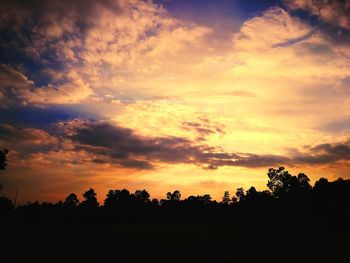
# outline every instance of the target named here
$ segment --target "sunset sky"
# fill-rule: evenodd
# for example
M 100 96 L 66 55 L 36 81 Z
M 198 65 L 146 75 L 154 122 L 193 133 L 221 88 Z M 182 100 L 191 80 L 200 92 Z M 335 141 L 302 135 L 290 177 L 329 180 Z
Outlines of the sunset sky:
M 2 0 L 0 6 L 0 146 L 10 149 L 7 169 L 0 172 L 0 182 L 4 185 L 3 194 L 11 198 L 19 186 L 19 203 L 38 200 L 55 201 L 64 199 L 72 191 L 80 197 L 83 191 L 91 187 L 95 189 L 101 203 L 109 189 L 147 189 L 153 198 L 164 198 L 167 191 L 180 190 L 183 197 L 207 193 L 219 201 L 225 190 L 234 193 L 237 186 L 247 188 L 253 185 L 260 190 L 266 189 L 267 168 L 283 165 L 294 174 L 304 171 L 311 179 L 312 185 L 320 176 L 333 180 L 339 177 L 350 179 L 350 1 L 302 0 L 279 1 L 265 0 L 106 0 L 100 1 L 84 0 L 38 1 Z

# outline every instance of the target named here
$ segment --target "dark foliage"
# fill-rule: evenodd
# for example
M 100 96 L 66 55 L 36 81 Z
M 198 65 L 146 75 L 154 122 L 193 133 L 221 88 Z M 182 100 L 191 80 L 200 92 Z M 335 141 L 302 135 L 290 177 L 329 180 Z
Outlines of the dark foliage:
M 5 170 L 6 166 L 7 166 L 7 162 L 6 155 L 7 155 L 9 151 L 6 149 L 0 149 L 0 170 Z
M 139 207 L 149 206 L 151 203 L 150 198 L 150 194 L 145 190 L 136 190 L 135 193 L 131 194 L 128 190 L 124 189 L 122 190 L 109 190 L 109 191 L 105 200 L 104 201 L 104 206 L 105 208 L 114 209 L 119 209 L 123 208 L 123 209 L 131 207 L 136 207 L 141 208 Z
M 13 205 L 11 200 L 5 197 L 1 196 L 0 199 L 0 212 L 7 212 L 11 211 L 14 207 L 14 205 Z
M 6 156 L 7 155 L 9 151 L 6 149 L 5 148 L 3 149 L 0 148 L 0 171 L 5 169 L 7 165 L 7 161 Z M 1 183 L 0 185 L 0 189 L 1 191 L 3 187 Z
M 90 188 L 90 189 L 86 191 L 83 195 L 84 200 L 81 202 L 80 206 L 86 208 L 96 208 L 100 205 L 99 204 L 97 200 L 97 193 L 93 190 L 95 189 Z
M 63 204 L 65 206 L 63 207 L 72 208 L 77 207 L 79 204 L 79 200 L 76 195 L 77 194 L 72 193 L 68 195 Z
M 245 191 L 242 187 L 236 190 L 235 195 L 231 199 L 229 191 L 225 191 L 221 202 L 214 201 L 209 194 L 192 196 L 182 200 L 180 190 L 166 193 L 166 198 L 159 201 L 155 199 L 150 200 L 150 194 L 145 190 L 136 190 L 133 194 L 125 189 L 113 189 L 109 190 L 102 206 L 97 202 L 97 193 L 92 189 L 87 190 L 83 195 L 84 200 L 80 203 L 75 193 L 68 195 L 64 202 L 53 203 L 29 203 L 18 207 L 14 209 L 11 201 L 3 197 L 0 201 L 0 211 L 7 211 L 11 218 L 15 220 L 27 220 L 34 222 L 47 220 L 69 222 L 109 222 L 166 223 L 171 222 L 182 223 L 226 223 L 241 221 L 245 222 L 257 220 L 267 222 L 275 220 L 279 221 L 342 220 L 350 219 L 350 180 L 339 179 L 330 183 L 326 178 L 319 179 L 312 188 L 308 176 L 301 172 L 298 176 L 291 175 L 283 166 L 276 169 L 270 168 L 267 173 L 268 177 L 267 187 L 271 190 L 258 191 L 254 186 Z

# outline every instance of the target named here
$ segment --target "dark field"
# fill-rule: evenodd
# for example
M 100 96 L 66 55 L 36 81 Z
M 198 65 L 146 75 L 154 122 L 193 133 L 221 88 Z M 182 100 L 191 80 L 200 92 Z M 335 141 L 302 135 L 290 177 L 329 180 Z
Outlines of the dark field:
M 127 189 L 109 191 L 102 206 L 98 204 L 94 190 L 90 189 L 83 194 L 84 200 L 80 203 L 73 192 L 63 202 L 51 203 L 42 203 L 36 202 L 14 207 L 9 199 L 2 198 L 4 215 L 0 217 L 2 248 L 1 258 L 6 262 L 165 262 L 244 262 L 248 261 L 271 262 L 313 262 L 317 261 L 340 262 L 350 262 L 350 180 L 339 179 L 333 182 L 323 179 L 316 182 L 314 188 L 309 184 L 309 180 L 304 173 L 293 177 L 281 167 L 277 170 L 271 168 L 269 184 L 278 185 L 270 191 L 259 192 L 252 186 L 248 191 L 238 188 L 234 200 L 213 201 L 209 195 L 193 196 L 181 200 L 179 191 L 169 192 L 164 200 L 150 200 L 150 194 L 145 190 L 130 193 Z
M 18 224 L 9 224 L 2 227 L 2 241 L 4 241 L 2 255 L 3 262 L 33 262 L 37 261 L 52 262 L 68 262 L 72 260 L 90 262 L 134 262 L 138 261 L 153 262 L 233 262 L 237 260 L 245 260 L 254 259 L 284 262 L 289 261 L 326 259 L 332 262 L 348 262 L 344 256 L 349 257 L 350 225 L 327 225 L 293 224 L 285 225 L 241 224 L 220 226 L 216 225 L 158 225 L 148 224 L 144 225 L 126 224 Z

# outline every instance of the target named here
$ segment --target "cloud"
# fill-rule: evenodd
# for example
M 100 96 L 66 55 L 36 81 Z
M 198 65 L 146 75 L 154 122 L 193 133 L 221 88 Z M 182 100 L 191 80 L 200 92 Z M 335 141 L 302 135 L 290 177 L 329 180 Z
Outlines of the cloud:
M 302 36 L 291 39 L 288 39 L 287 41 L 279 43 L 273 45 L 273 47 L 287 47 L 303 41 L 309 39 L 317 30 L 318 29 L 314 29 Z
M 329 23 L 335 24 L 346 29 L 350 29 L 350 2 L 342 0 L 330 0 L 332 1 L 324 0 L 285 0 L 286 4 L 293 9 L 303 9 L 309 12 L 314 15 L 318 16 L 325 21 Z
M 197 143 L 184 138 L 176 137 L 146 137 L 138 135 L 130 129 L 120 127 L 104 122 L 82 122 L 74 128 L 73 133 L 67 137 L 72 140 L 75 145 L 75 150 L 89 152 L 101 157 L 105 158 L 105 162 L 113 162 L 125 167 L 133 167 L 138 169 L 153 168 L 159 163 L 178 164 L 195 164 L 207 169 L 216 169 L 222 166 L 235 166 L 252 168 L 259 167 L 266 167 L 282 165 L 291 165 L 304 164 L 308 165 L 323 164 L 329 164 L 344 160 L 350 160 L 350 145 L 347 143 L 321 144 L 311 147 L 306 148 L 304 152 L 296 151 L 290 156 L 286 156 L 270 154 L 259 154 L 235 152 L 228 152 L 222 151 L 219 147 L 215 147 Z
M 239 33 L 234 35 L 233 40 L 235 47 L 242 51 L 253 51 L 258 52 L 264 49 L 270 49 L 272 46 L 291 41 L 291 39 L 302 40 L 303 38 L 307 39 L 311 30 L 310 26 L 304 23 L 300 20 L 291 16 L 287 11 L 279 7 L 274 7 L 265 11 L 262 15 L 254 17 L 244 22 Z
M 209 119 L 203 117 L 199 117 L 197 121 L 186 121 L 182 122 L 182 128 L 185 130 L 189 131 L 193 131 L 198 134 L 197 140 L 203 140 L 208 136 L 215 134 L 224 135 L 222 134 L 225 134 L 224 128 L 226 127 L 222 124 L 214 122 L 210 122 Z
M 339 133 L 346 132 L 350 131 L 350 117 L 346 117 L 344 118 L 339 120 L 333 121 L 320 125 L 317 127 L 316 128 L 321 130 L 322 131 L 333 133 Z
M 31 105 L 25 106 L 19 106 L 8 108 L 4 107 L 0 107 L 0 124 L 9 124 L 13 126 L 24 127 L 32 127 L 42 129 L 46 128 L 50 125 L 57 122 L 79 117 L 87 117 L 87 115 L 83 113 L 76 108 L 72 107 L 57 105 L 50 106 L 44 107 L 39 107 Z M 88 117 L 92 119 L 95 117 L 91 113 Z
M 307 153 L 300 153 L 296 156 L 293 157 L 293 162 L 299 164 L 317 165 L 318 164 L 329 164 L 334 163 L 340 161 L 350 161 L 350 145 L 349 141 L 344 143 L 335 143 L 331 144 L 329 143 L 321 144 L 311 147 L 307 148 Z
M 145 75 L 157 75 L 166 60 L 178 67 L 177 58 L 190 58 L 194 53 L 199 52 L 202 48 L 198 41 L 211 32 L 209 28 L 191 23 L 185 23 L 172 17 L 160 6 L 150 1 L 140 1 L 132 0 L 120 1 L 116 0 L 88 1 L 75 0 L 71 1 L 38 1 L 30 4 L 25 1 L 1 1 L 0 6 L 1 11 L 0 37 L 6 40 L 1 43 L 0 53 L 4 66 L 7 70 L 16 71 L 11 76 L 12 78 L 21 77 L 21 91 L 18 95 L 18 86 L 11 85 L 12 101 L 16 103 L 41 104 L 67 104 L 78 103 L 97 92 L 108 94 L 114 97 L 113 101 L 117 102 L 120 95 L 137 94 L 145 95 L 139 83 L 145 83 Z M 0 99 L 5 101 L 3 92 L 4 87 L 0 91 Z
M 338 81 L 335 86 L 335 88 L 336 92 L 340 94 L 345 96 L 349 96 L 350 94 L 350 76 L 347 76 L 339 80 Z
M 114 0 L 102 0 L 98 1 L 88 0 L 71 0 L 51 1 L 39 0 L 34 2 L 30 2 L 23 0 L 3 0 L 0 5 L 2 23 L 7 23 L 10 21 L 16 21 L 17 23 L 12 26 L 17 26 L 20 24 L 27 26 L 31 24 L 35 24 L 35 33 L 42 34 L 49 38 L 57 38 L 67 33 L 72 33 L 84 29 L 83 25 L 96 23 L 102 12 L 107 13 L 105 12 L 116 14 L 120 13 L 120 8 L 119 3 L 122 1 Z
M 3 106 L 35 104 L 39 105 L 54 104 L 66 104 L 77 103 L 91 95 L 92 91 L 74 72 L 68 73 L 66 77 L 71 81 L 69 82 L 58 85 L 50 85 L 41 87 L 37 87 L 33 81 L 28 79 L 25 75 L 18 70 L 6 65 L 0 64 L 0 93 L 1 91 L 0 101 Z
M 55 137 L 49 134 L 45 131 L 40 129 L 32 128 L 17 128 L 11 125 L 7 124 L 0 124 L 0 141 L 4 148 L 5 146 L 12 151 L 14 150 L 21 154 L 25 158 L 24 154 L 29 154 L 41 152 L 46 152 L 54 150 L 58 146 L 59 140 Z
M 146 169 L 155 168 L 160 164 L 194 164 L 200 166 L 205 169 L 216 169 L 222 166 L 258 167 L 273 166 L 287 162 L 289 158 L 275 155 L 259 155 L 247 153 L 230 153 L 222 151 L 219 147 L 215 147 L 197 143 L 181 137 L 147 137 L 136 134 L 133 130 L 113 125 L 107 122 L 95 122 L 79 120 L 64 123 L 66 138 L 72 141 L 75 151 L 82 152 L 95 156 L 89 159 L 97 163 L 105 163 L 116 164 L 122 167 L 132 167 L 136 169 Z
M 20 72 L 5 65 L 1 64 L 0 67 L 0 91 L 2 95 L 1 98 L 1 104 L 6 105 L 14 103 L 23 103 L 22 93 L 29 89 L 33 84 L 33 82 L 29 80 Z
M 193 146 L 189 140 L 177 137 L 161 137 L 150 138 L 137 135 L 130 129 L 119 127 L 103 122 L 85 122 L 74 124 L 74 133 L 67 136 L 75 145 L 76 151 L 83 151 L 95 154 L 98 156 L 106 158 L 106 162 L 116 163 L 124 167 L 129 167 L 134 164 L 136 168 L 149 168 L 153 167 L 153 163 L 159 162 L 172 163 L 196 163 L 195 157 L 201 154 L 202 150 L 208 149 L 208 147 Z
M 37 104 L 41 105 L 52 104 L 73 104 L 78 103 L 92 95 L 93 91 L 82 81 L 78 79 L 70 83 L 66 83 L 58 86 L 52 86 L 36 88 L 34 91 L 24 93 L 24 98 L 26 103 L 31 104 Z

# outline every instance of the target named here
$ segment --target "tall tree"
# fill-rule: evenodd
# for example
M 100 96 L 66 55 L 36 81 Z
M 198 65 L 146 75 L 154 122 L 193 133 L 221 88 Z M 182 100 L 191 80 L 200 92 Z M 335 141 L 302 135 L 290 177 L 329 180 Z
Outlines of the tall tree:
M 99 204 L 96 197 L 97 195 L 97 193 L 93 190 L 95 189 L 90 188 L 90 189 L 86 191 L 83 195 L 83 197 L 85 200 L 81 202 L 81 206 L 89 208 L 95 208 L 99 206 Z
M 136 190 L 134 194 L 135 200 L 136 198 L 137 203 L 142 205 L 145 204 L 149 204 L 150 202 L 150 195 L 145 189 L 143 190 Z
M 66 207 L 75 207 L 79 205 L 79 201 L 76 195 L 77 194 L 72 193 L 68 195 L 65 200 L 63 204 Z
M 240 201 L 244 201 L 245 197 L 245 192 L 243 188 L 241 187 L 239 188 L 237 188 L 236 193 L 236 197 L 237 201 L 242 202 Z
M 8 150 L 4 148 L 5 149 L 0 149 L 0 170 L 5 170 L 6 166 L 7 166 L 7 162 L 6 155 L 7 155 L 9 151 Z
M 120 190 L 115 189 L 115 190 L 112 189 L 107 193 L 106 198 L 104 201 L 104 206 L 107 207 L 111 208 L 124 207 L 128 207 L 132 203 L 134 196 L 130 194 L 131 193 L 127 190 L 126 189 Z
M 180 201 L 181 197 L 181 194 L 179 190 L 175 190 L 173 193 L 169 192 L 166 195 L 168 200 L 175 201 Z
M 4 148 L 5 149 L 0 149 L 0 171 L 5 169 L 7 165 L 7 161 L 6 156 L 7 155 L 9 151 L 8 150 Z M 1 183 L 0 185 L 0 190 L 4 189 L 3 188 L 3 186 Z
M 229 204 L 231 200 L 230 198 L 230 194 L 229 191 L 225 191 L 223 196 L 222 199 L 222 203 L 227 204 Z
M 311 190 L 311 187 L 309 183 L 309 179 L 306 174 L 302 173 L 297 176 L 292 175 L 283 167 L 279 167 L 278 169 L 270 168 L 267 174 L 269 178 L 267 185 L 272 192 L 275 197 L 282 197 L 282 196 L 304 192 Z

